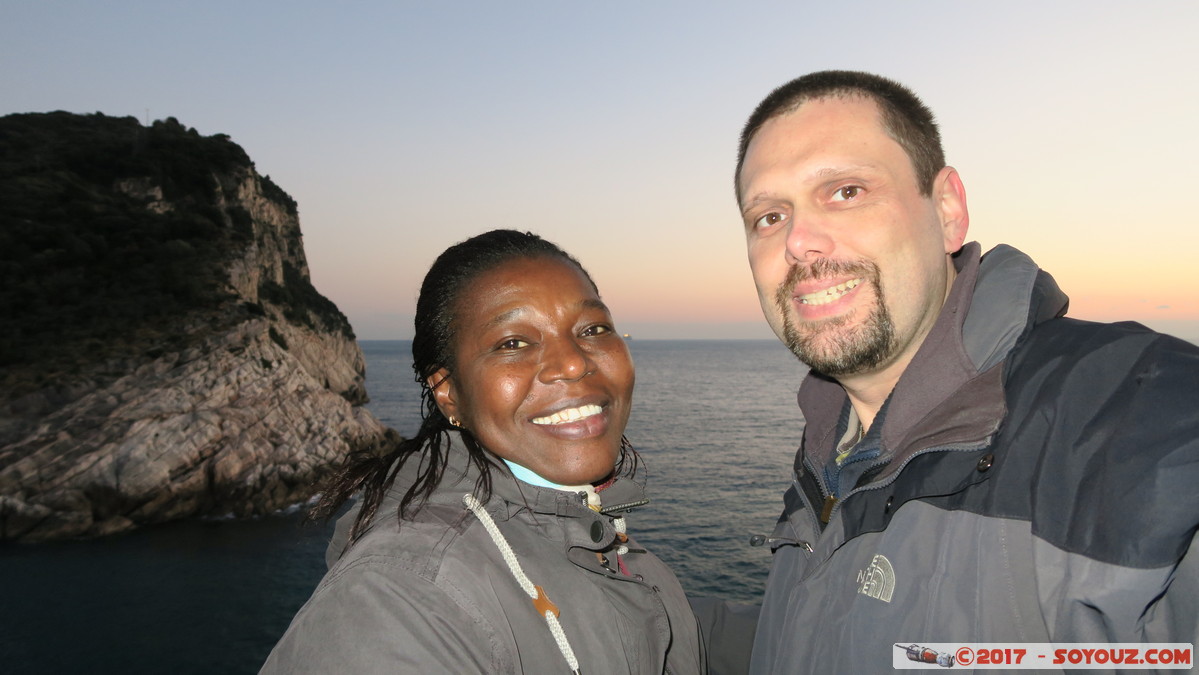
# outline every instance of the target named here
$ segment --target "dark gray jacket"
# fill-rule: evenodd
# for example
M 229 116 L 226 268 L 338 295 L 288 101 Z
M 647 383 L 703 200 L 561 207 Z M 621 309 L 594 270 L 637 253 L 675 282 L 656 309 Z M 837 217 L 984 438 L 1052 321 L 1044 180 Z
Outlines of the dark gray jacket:
M 413 521 L 399 522 L 395 515 L 401 488 L 411 482 L 412 461 L 400 474 L 367 533 L 341 555 L 353 510 L 340 520 L 330 551 L 335 562 L 263 666 L 263 673 L 565 673 L 570 671 L 547 625 L 511 573 L 494 541 L 462 502 L 462 495 L 472 492 L 477 475 L 455 433 L 449 466 L 441 486 Z M 492 497 L 486 507 L 530 580 L 541 587 L 560 610 L 559 620 L 584 673 L 701 673 L 706 671 L 696 622 L 678 581 L 664 564 L 629 538 L 630 551 L 621 558 L 630 575 L 622 574 L 616 559 L 613 517 L 647 501 L 639 484 L 623 478 L 601 492 L 603 514 L 587 508 L 585 496 L 531 485 L 513 479 L 506 471 L 492 470 Z
M 806 427 L 775 538 L 772 569 L 759 619 L 751 664 L 751 673 L 888 673 L 898 644 L 990 642 L 1199 642 L 1199 554 L 1194 539 L 1199 511 L 1199 348 L 1133 324 L 1097 324 L 1062 318 L 1068 302 L 1051 278 L 1020 252 L 1002 245 L 979 261 L 978 244 L 970 244 L 955 258 L 960 273 L 935 327 L 895 387 L 865 439 L 880 451 L 821 520 L 831 492 L 823 472 L 847 424 L 847 398 L 838 383 L 813 374 L 805 378 L 798 396 Z

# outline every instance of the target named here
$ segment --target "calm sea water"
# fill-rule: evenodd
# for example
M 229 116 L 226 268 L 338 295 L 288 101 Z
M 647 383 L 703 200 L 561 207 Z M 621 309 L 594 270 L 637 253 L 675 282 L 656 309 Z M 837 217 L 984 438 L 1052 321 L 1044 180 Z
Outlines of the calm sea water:
M 15 673 L 254 673 L 324 572 L 323 554 L 331 526 L 303 526 L 297 512 L 248 521 L 193 521 L 155 527 L 99 541 L 0 546 L 0 671 Z M 755 602 L 764 585 L 770 553 L 747 545 L 749 534 L 770 532 L 779 510 L 800 428 L 793 395 L 802 370 L 785 348 L 773 341 L 633 341 L 629 343 L 637 368 L 635 402 L 627 434 L 643 457 L 653 502 L 628 516 L 630 532 L 672 567 L 689 593 Z M 363 341 L 372 413 L 405 435 L 414 433 L 419 419 L 419 391 L 412 379 L 408 341 Z

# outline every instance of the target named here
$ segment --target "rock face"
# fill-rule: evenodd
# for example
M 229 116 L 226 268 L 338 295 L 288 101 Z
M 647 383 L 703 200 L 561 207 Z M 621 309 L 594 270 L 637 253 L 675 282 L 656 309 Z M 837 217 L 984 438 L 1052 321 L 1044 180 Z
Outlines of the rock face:
M 350 451 L 368 449 L 395 435 L 365 411 L 364 361 L 345 316 L 311 287 L 294 201 L 257 172 L 243 153 L 223 136 L 204 138 L 170 120 L 158 134 L 187 136 L 184 147 L 216 148 L 234 158 L 226 162 L 194 157 L 183 163 L 195 187 L 183 192 L 155 154 L 109 171 L 74 172 L 60 165 L 53 152 L 38 159 L 51 171 L 88 186 L 74 198 L 100 200 L 99 212 L 115 207 L 151 232 L 174 227 L 147 264 L 160 266 L 166 251 L 209 271 L 216 288 L 196 290 L 192 274 L 181 283 L 166 272 L 131 277 L 165 279 L 168 311 L 138 309 L 126 329 L 64 327 L 61 349 L 47 349 L 37 325 L 17 334 L 40 339 L 42 344 L 12 343 L 11 352 L 43 356 L 4 363 L 7 399 L 0 398 L 0 538 L 33 540 L 104 535 L 178 518 L 229 514 L 244 516 L 268 513 L 311 497 L 319 481 Z M 29 240 L 30 232 L 63 227 L 81 238 L 91 231 L 86 218 L 42 224 L 32 206 L 0 222 L 0 230 Z M 72 116 L 60 119 L 77 137 L 88 123 L 108 125 L 96 133 L 121 137 L 136 120 Z M 26 180 L 40 169 L 9 164 L 0 181 Z M 71 274 L 99 289 L 95 273 L 71 267 Z M 88 311 L 88 294 L 60 315 Z M 94 292 L 138 293 L 116 282 Z M 179 237 L 180 223 L 191 223 L 200 238 Z M 28 297 L 6 298 L 9 308 L 33 306 Z M 95 262 L 96 250 L 116 247 L 87 239 Z M 53 133 L 48 120 L 36 118 L 41 134 Z M 0 145 L 12 140 L 0 123 Z

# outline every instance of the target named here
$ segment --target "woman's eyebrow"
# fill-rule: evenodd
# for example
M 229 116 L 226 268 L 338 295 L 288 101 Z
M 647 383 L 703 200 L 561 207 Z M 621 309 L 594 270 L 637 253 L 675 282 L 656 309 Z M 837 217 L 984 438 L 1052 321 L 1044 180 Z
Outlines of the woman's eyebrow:
M 489 329 L 515 319 L 524 314 L 529 310 L 523 306 L 519 306 L 505 311 L 493 317 L 482 326 L 483 330 Z M 605 312 L 610 314 L 610 310 L 602 300 L 595 298 L 585 298 L 577 303 L 575 306 L 581 309 L 593 309 Z
M 601 300 L 597 298 L 589 298 L 584 300 L 579 303 L 580 308 L 594 309 L 609 313 L 610 311 L 606 304 Z
M 505 311 L 493 317 L 484 324 L 482 328 L 486 330 L 510 321 L 527 312 L 526 307 L 520 306 Z

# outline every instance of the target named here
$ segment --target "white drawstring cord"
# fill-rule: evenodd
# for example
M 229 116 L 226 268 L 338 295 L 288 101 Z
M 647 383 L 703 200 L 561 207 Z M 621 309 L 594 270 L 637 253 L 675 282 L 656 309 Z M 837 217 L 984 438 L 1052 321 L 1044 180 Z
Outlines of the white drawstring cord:
M 616 517 L 612 522 L 618 535 L 626 535 L 626 524 L 624 516 Z M 616 550 L 617 556 L 626 555 L 629 551 L 629 547 L 626 545 L 627 537 L 618 537 L 620 543 Z
M 462 502 L 477 516 L 500 551 L 512 574 L 523 590 L 529 595 L 538 611 L 543 615 L 556 642 L 572 673 L 580 675 L 578 661 L 557 617 L 558 609 L 548 598 L 543 589 L 533 584 L 524 572 L 514 552 L 491 517 L 483 507 L 482 503 L 470 493 L 463 495 Z

